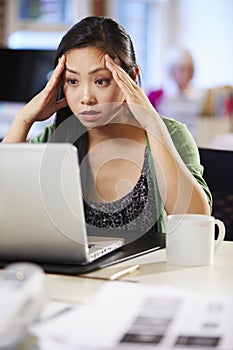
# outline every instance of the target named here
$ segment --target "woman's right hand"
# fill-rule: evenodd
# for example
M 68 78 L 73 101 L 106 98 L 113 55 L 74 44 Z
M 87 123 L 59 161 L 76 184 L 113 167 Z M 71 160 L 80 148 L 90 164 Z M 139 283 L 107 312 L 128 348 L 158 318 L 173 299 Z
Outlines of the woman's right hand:
M 4 138 L 2 142 L 25 142 L 29 131 L 34 122 L 39 121 L 43 121 L 48 119 L 58 110 L 67 106 L 67 103 L 65 98 L 58 101 L 57 100 L 60 85 L 62 82 L 62 74 L 65 68 L 65 56 L 63 55 L 59 60 L 58 64 L 54 70 L 49 80 L 43 90 L 37 94 L 34 98 L 21 109 L 15 118 L 8 132 Z
M 59 60 L 58 64 L 54 70 L 49 80 L 43 90 L 37 94 L 34 98 L 25 105 L 17 115 L 18 120 L 20 118 L 24 123 L 31 124 L 36 121 L 43 121 L 49 118 L 56 112 L 60 109 L 67 106 L 66 99 L 64 98 L 58 101 L 57 100 L 59 89 L 61 82 L 61 77 L 65 67 L 65 56 L 63 55 Z

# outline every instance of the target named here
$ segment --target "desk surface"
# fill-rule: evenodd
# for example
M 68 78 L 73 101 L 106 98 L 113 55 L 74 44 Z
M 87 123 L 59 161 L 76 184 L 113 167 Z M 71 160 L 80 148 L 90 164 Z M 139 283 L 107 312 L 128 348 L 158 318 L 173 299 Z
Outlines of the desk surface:
M 105 283 L 116 283 L 113 281 L 108 281 L 111 275 L 125 268 L 136 264 L 140 265 L 139 269 L 128 275 L 121 278 L 122 283 L 128 282 L 137 283 L 141 283 L 154 286 L 159 285 L 168 285 L 180 288 L 184 290 L 200 293 L 201 292 L 211 295 L 233 295 L 233 242 L 224 241 L 220 248 L 216 251 L 213 265 L 209 266 L 195 267 L 179 267 L 166 264 L 166 250 L 164 249 L 150 253 L 146 255 L 123 262 L 88 274 L 75 276 L 69 276 L 46 274 L 46 284 L 50 300 L 67 303 L 82 303 L 86 301 L 95 294 L 100 287 Z
M 199 294 L 203 294 L 209 297 L 210 295 L 223 297 L 228 295 L 231 299 L 233 295 L 233 242 L 224 241 L 220 247 L 216 252 L 214 262 L 211 266 L 193 267 L 179 267 L 166 264 L 166 249 L 159 250 L 100 270 L 83 275 L 74 276 L 49 274 L 45 274 L 45 283 L 49 300 L 41 310 L 39 318 L 42 321 L 50 320 L 67 310 L 70 310 L 70 304 L 81 304 L 89 300 L 105 285 L 112 283 L 120 283 L 108 280 L 111 275 L 123 269 L 136 264 L 140 265 L 139 269 L 130 274 L 125 276 L 120 279 L 122 285 L 128 286 L 129 282 L 132 286 L 140 284 L 155 286 L 170 286 L 179 288 L 180 290 Z

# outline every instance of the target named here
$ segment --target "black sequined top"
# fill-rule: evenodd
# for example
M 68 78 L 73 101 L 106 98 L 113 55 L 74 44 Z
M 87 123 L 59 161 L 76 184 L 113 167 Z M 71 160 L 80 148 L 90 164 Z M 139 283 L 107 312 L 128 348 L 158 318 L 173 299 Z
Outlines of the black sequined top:
M 154 225 L 156 220 L 156 215 L 153 180 L 149 165 L 149 152 L 146 147 L 143 166 L 140 177 L 134 188 L 126 195 L 118 200 L 109 203 L 89 202 L 84 201 L 84 207 L 85 211 L 86 223 L 92 226 L 102 228 L 106 228 L 135 231 L 145 233 L 151 229 Z

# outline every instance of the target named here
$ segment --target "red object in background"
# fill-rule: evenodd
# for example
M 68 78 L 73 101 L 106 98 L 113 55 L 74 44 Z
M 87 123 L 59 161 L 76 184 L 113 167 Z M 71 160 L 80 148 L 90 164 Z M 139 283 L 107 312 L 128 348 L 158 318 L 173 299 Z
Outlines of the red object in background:
M 224 116 L 229 117 L 233 117 L 233 93 L 230 93 L 226 98 L 224 102 Z
M 164 91 L 161 89 L 157 89 L 159 90 L 153 90 L 148 93 L 148 97 L 152 105 L 157 109 L 159 106 L 161 102 L 164 95 Z

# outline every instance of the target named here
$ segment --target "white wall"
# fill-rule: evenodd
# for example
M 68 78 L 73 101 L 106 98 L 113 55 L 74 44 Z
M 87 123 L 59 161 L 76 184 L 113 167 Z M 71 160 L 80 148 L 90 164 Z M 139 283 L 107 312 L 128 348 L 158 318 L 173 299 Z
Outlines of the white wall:
M 150 32 L 149 49 L 149 54 L 147 58 L 147 74 L 143 78 L 146 90 L 163 86 L 166 78 L 166 72 L 165 61 L 170 47 L 177 46 L 187 47 L 193 54 L 196 66 L 196 70 L 194 79 L 197 86 L 205 88 L 228 84 L 233 85 L 233 0 L 136 0 L 150 2 L 152 6 L 151 13 L 153 19 Z M 118 0 L 108 0 L 109 7 L 108 8 L 110 15 L 115 16 Z
M 193 53 L 196 63 L 197 68 L 196 77 L 196 82 L 201 86 L 207 87 L 225 84 L 229 84 L 233 85 L 233 0 L 171 0 L 169 1 L 177 4 L 176 14 L 173 18 L 173 33 L 171 37 L 175 44 L 179 44 L 188 47 Z

